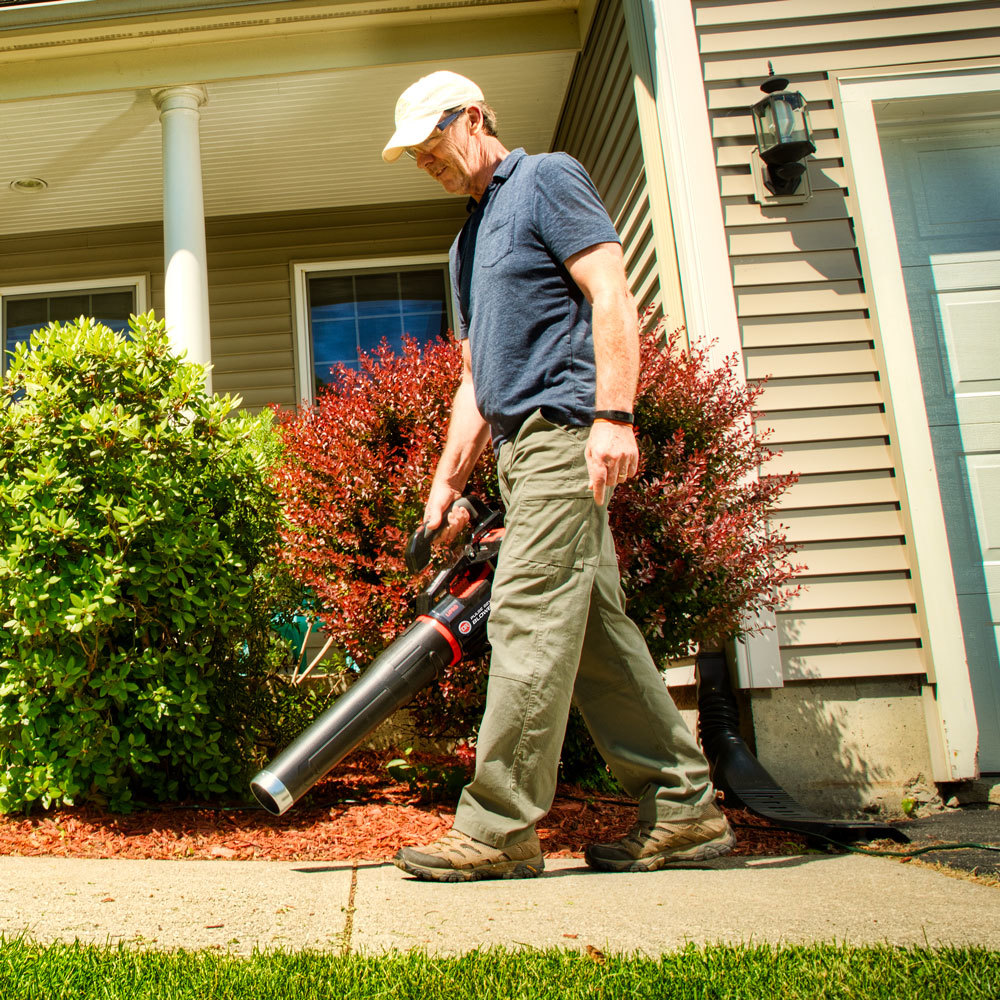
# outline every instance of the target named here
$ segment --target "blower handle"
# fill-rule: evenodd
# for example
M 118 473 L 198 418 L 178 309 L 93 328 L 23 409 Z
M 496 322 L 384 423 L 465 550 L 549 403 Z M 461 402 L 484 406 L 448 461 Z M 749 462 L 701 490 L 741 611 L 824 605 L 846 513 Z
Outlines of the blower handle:
M 431 557 L 431 548 L 434 541 L 446 528 L 448 516 L 453 509 L 464 509 L 469 513 L 472 523 L 481 516 L 481 510 L 468 497 L 460 497 L 451 503 L 444 513 L 440 525 L 431 531 L 423 522 L 411 535 L 406 548 L 405 561 L 408 570 L 412 573 L 419 573 L 429 564 Z

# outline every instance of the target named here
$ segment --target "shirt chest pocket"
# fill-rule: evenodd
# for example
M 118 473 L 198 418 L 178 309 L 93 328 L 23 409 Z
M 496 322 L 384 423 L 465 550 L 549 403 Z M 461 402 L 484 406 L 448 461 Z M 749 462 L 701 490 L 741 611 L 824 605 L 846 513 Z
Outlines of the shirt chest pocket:
M 476 252 L 477 263 L 482 267 L 493 267 L 512 251 L 515 231 L 513 216 L 508 216 L 490 229 L 480 231 L 477 241 Z

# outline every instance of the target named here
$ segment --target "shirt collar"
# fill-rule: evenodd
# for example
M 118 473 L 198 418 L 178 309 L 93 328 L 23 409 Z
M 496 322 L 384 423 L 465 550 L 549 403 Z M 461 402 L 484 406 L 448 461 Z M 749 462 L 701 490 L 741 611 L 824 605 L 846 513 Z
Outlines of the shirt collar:
M 470 197 L 467 202 L 466 207 L 467 213 L 471 214 L 479 207 L 485 205 L 489 200 L 493 190 L 508 179 L 520 161 L 527 155 L 523 148 L 519 147 L 510 152 L 498 165 L 493 175 L 481 201 L 477 202 L 474 198 Z

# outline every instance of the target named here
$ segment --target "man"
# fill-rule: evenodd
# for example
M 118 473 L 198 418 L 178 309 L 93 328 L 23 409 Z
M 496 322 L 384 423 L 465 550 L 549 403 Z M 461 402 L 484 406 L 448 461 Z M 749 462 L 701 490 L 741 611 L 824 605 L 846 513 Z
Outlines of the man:
M 479 455 L 492 436 L 506 512 L 506 530 L 495 577 L 489 627 L 492 655 L 486 707 L 478 739 L 475 777 L 462 793 L 452 830 L 433 844 L 399 851 L 396 866 L 420 878 L 447 881 L 536 876 L 545 867 L 534 825 L 550 810 L 571 700 L 577 704 L 602 755 L 621 784 L 639 800 L 638 822 L 627 837 L 614 843 L 589 845 L 585 855 L 591 868 L 616 871 L 652 871 L 676 861 L 701 860 L 727 853 L 736 840 L 717 805 L 706 762 L 670 697 L 637 628 L 626 615 L 606 506 L 614 487 L 636 473 L 639 457 L 631 418 L 638 373 L 637 313 L 626 283 L 620 240 L 585 170 L 566 153 L 527 156 L 522 148 L 509 152 L 496 136 L 496 118 L 476 83 L 444 70 L 421 79 L 402 94 L 395 108 L 396 131 L 381 155 L 389 163 L 405 152 L 448 191 L 469 196 L 469 218 L 451 249 L 451 274 L 464 367 L 443 449 L 426 504 L 424 523 L 436 528 L 462 490 Z M 451 516 L 442 537 L 453 538 L 462 522 Z

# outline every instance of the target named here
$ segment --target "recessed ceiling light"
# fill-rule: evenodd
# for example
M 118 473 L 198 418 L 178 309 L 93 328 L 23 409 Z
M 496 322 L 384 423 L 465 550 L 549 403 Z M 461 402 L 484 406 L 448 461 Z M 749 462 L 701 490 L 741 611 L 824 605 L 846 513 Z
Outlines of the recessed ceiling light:
M 9 186 L 12 190 L 30 193 L 36 193 L 48 188 L 47 182 L 42 179 L 34 177 L 27 177 L 12 181 Z

